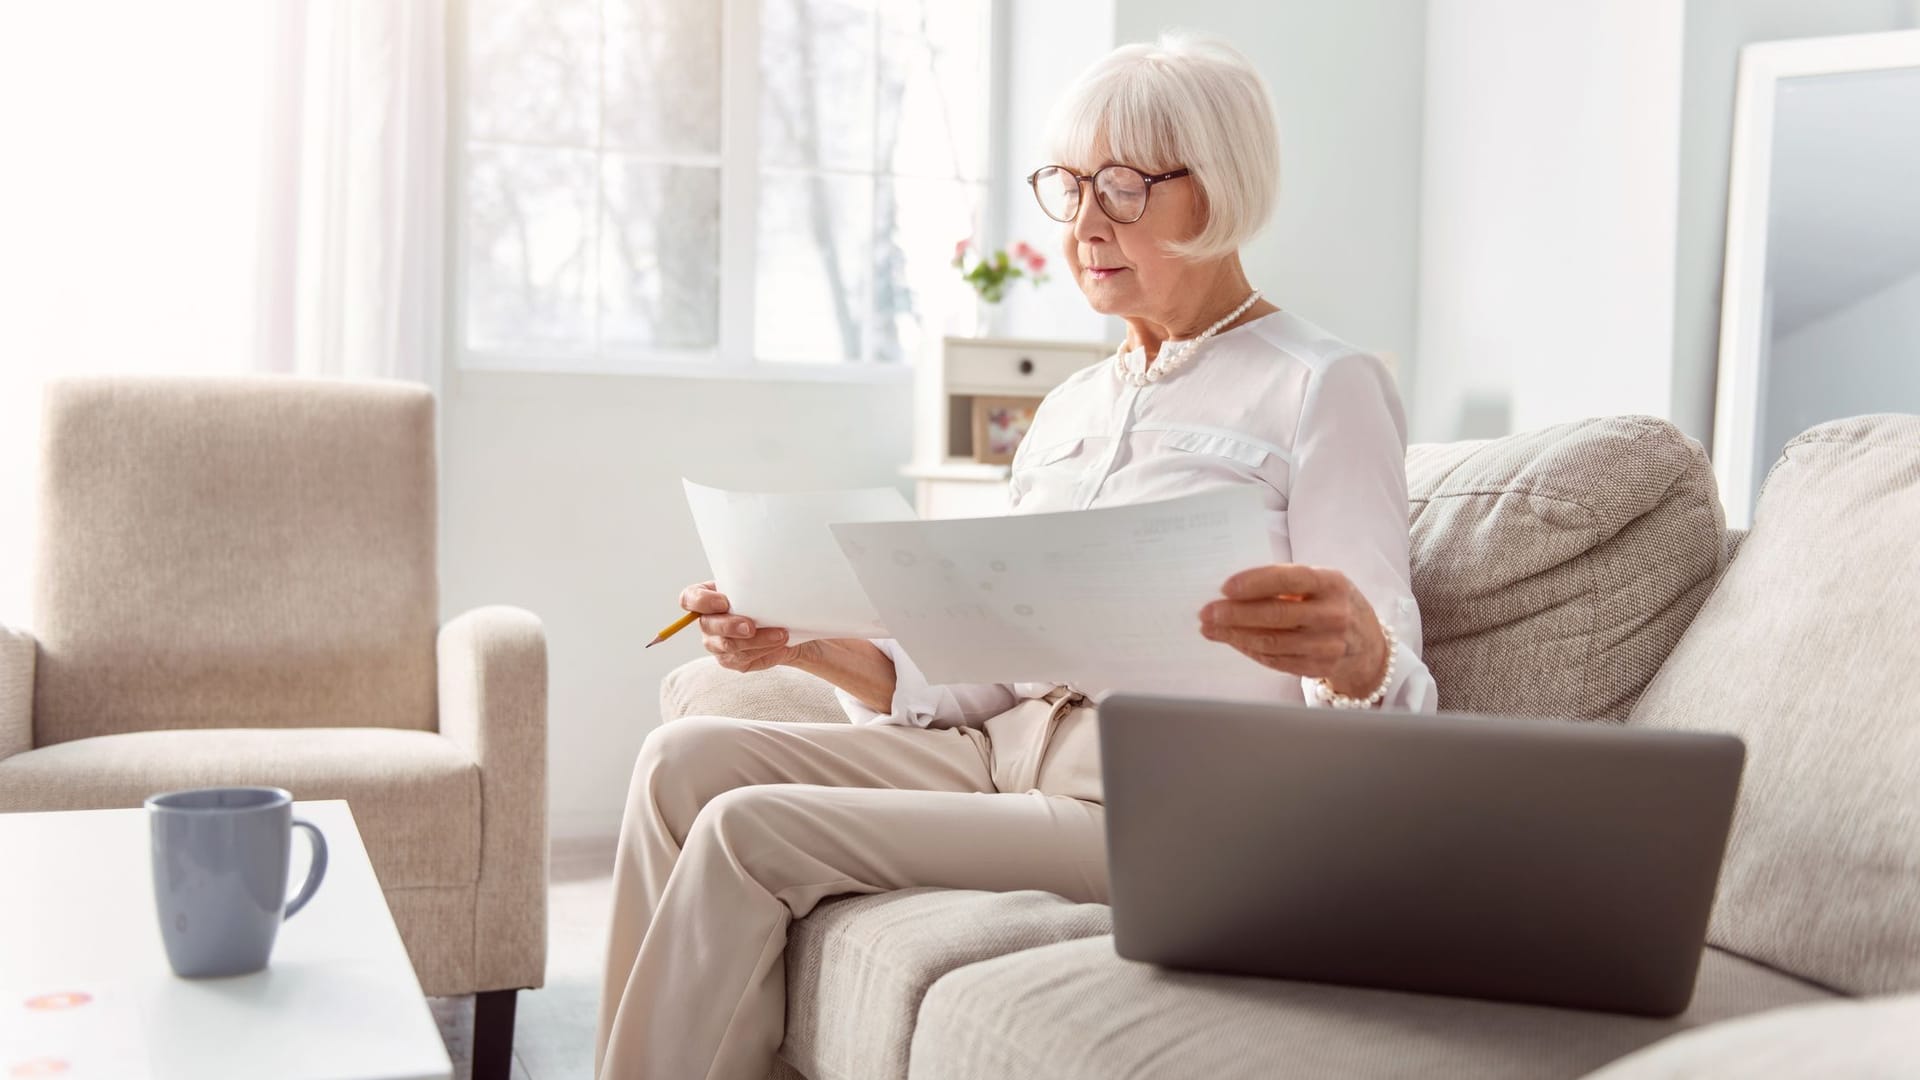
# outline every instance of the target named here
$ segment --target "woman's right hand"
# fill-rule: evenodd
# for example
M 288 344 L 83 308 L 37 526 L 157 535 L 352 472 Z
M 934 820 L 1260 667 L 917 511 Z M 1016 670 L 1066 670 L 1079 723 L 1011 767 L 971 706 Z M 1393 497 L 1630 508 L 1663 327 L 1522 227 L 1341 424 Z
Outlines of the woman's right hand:
M 702 614 L 698 622 L 702 632 L 704 645 L 722 667 L 744 673 L 756 672 L 791 662 L 799 656 L 800 646 L 787 644 L 788 632 L 783 628 L 759 628 L 747 617 L 730 614 L 730 605 L 726 596 L 718 591 L 714 581 L 687 586 L 680 597 L 683 610 Z

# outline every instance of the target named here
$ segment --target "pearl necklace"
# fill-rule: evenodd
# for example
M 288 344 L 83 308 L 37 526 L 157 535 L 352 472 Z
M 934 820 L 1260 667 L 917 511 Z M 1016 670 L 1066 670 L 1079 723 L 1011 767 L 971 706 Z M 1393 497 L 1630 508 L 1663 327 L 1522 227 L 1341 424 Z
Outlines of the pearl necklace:
M 1139 388 L 1156 381 L 1187 363 L 1199 346 L 1253 305 L 1261 294 L 1256 288 L 1241 304 L 1208 328 L 1173 355 L 1169 357 L 1163 349 L 1155 364 L 1137 372 L 1128 370 L 1124 365 L 1124 341 L 1116 349 L 1114 359 L 1116 371 L 1121 379 Z

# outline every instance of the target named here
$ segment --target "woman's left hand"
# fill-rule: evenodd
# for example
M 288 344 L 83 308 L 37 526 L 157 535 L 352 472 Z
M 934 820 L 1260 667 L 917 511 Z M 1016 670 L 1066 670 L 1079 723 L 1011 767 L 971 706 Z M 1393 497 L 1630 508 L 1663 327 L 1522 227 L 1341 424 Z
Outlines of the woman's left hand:
M 1256 567 L 1231 576 L 1222 586 L 1223 599 L 1211 602 L 1201 609 L 1202 633 L 1208 639 L 1225 643 L 1265 666 L 1305 677 L 1324 677 L 1336 693 L 1359 698 L 1372 693 L 1384 675 L 1388 661 L 1386 643 L 1379 621 L 1364 594 L 1339 570 L 1289 563 Z

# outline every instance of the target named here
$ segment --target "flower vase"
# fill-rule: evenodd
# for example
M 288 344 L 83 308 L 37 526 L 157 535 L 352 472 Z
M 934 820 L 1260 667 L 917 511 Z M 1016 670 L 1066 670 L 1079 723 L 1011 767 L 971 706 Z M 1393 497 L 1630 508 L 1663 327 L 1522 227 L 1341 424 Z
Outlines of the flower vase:
M 974 317 L 973 336 L 977 338 L 989 338 L 993 336 L 994 314 L 998 306 L 982 300 L 976 300 L 974 307 Z

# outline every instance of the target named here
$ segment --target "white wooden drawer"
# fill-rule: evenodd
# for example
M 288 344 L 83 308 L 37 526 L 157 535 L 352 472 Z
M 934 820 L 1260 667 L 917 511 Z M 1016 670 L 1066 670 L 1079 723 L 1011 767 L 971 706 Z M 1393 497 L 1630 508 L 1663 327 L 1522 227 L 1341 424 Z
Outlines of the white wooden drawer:
M 922 519 L 968 518 L 1005 515 L 1009 509 L 1009 482 L 1004 479 L 992 481 L 940 480 L 921 479 L 916 483 L 917 511 Z
M 976 343 L 948 340 L 944 360 L 946 386 L 949 392 L 1041 396 L 1074 372 L 1099 360 L 1103 354 L 1090 350 L 1040 346 L 1029 347 L 1010 343 Z

